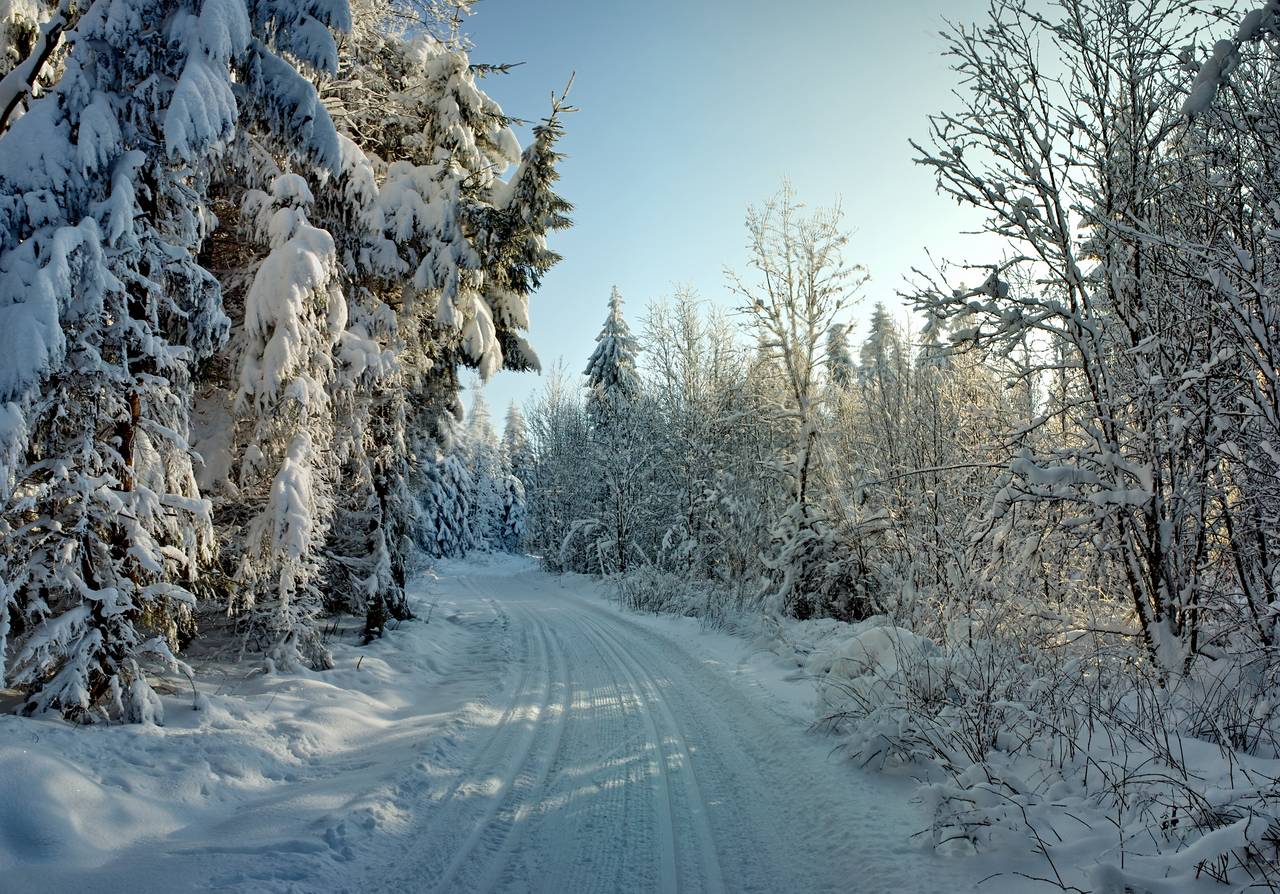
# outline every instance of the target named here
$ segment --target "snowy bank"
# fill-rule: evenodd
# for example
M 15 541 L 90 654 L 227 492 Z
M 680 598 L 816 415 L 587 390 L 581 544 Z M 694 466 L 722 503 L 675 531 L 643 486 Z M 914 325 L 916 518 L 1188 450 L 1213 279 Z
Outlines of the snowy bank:
M 449 763 L 449 728 L 464 708 L 495 685 L 505 666 L 503 655 L 484 656 L 489 677 L 468 666 L 481 630 L 495 617 L 459 614 L 447 603 L 435 606 L 425 581 L 410 594 L 417 617 L 368 647 L 356 647 L 358 624 L 353 618 L 331 643 L 336 665 L 331 671 L 265 674 L 246 664 L 193 660 L 199 694 L 194 704 L 190 685 L 184 678 L 162 680 L 166 725 L 76 726 L 59 721 L 0 716 L 0 889 L 11 891 L 157 890 L 290 890 L 290 878 L 309 877 L 351 857 L 354 842 L 396 829 L 408 808 L 406 799 L 429 784 L 434 770 Z

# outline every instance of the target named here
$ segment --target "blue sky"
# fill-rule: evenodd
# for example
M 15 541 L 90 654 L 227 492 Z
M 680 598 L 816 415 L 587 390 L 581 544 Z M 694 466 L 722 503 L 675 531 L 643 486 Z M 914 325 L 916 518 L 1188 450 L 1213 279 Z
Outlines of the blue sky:
M 959 236 L 980 221 L 934 193 L 932 173 L 914 164 L 907 139 L 925 137 L 927 114 L 955 106 L 954 79 L 940 53 L 942 15 L 969 22 L 980 19 L 987 0 L 911 4 L 840 0 L 787 4 L 757 0 L 481 0 L 468 24 L 475 62 L 524 62 L 510 74 L 487 79 L 485 88 L 511 115 L 532 119 L 546 114 L 551 93 L 577 71 L 571 99 L 581 110 L 568 119 L 561 193 L 576 205 L 574 230 L 556 236 L 552 245 L 565 257 L 532 300 L 532 341 L 548 369 L 562 357 L 575 373 L 589 356 L 613 284 L 619 286 L 635 329 L 646 303 L 687 284 L 707 300 L 733 306 L 724 286 L 724 268 L 745 266 L 745 209 L 770 197 L 789 177 L 801 200 L 814 207 L 841 201 L 852 236 L 848 259 L 867 266 L 872 278 L 853 317 L 857 342 L 861 323 L 877 299 L 896 304 L 895 293 L 911 266 L 924 263 L 924 246 L 943 256 L 983 260 L 992 243 Z M 542 385 L 533 374 L 499 373 L 486 392 L 498 420 L 511 399 L 521 404 Z

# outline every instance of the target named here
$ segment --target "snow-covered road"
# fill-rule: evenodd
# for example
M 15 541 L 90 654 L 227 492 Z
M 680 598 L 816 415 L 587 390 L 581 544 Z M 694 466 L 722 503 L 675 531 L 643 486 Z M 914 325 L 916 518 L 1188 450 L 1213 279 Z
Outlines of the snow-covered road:
M 957 891 L 956 867 L 920 853 L 906 839 L 923 824 L 919 808 L 908 801 L 908 787 L 860 773 L 831 756 L 831 741 L 807 734 L 798 707 L 727 656 L 744 652 L 744 643 L 701 634 L 693 624 L 625 616 L 571 578 L 563 581 L 531 569 L 502 566 L 488 574 L 483 567 L 461 567 L 444 583 L 444 597 L 513 645 L 511 683 L 474 713 L 460 732 L 467 754 L 452 783 L 436 793 L 383 886 L 390 890 L 604 892 L 659 891 L 860 892 Z
M 321 675 L 249 677 L 245 689 L 195 712 L 173 697 L 166 728 L 72 729 L 53 722 L 39 726 L 39 745 L 17 748 L 32 722 L 11 719 L 1 727 L 17 767 L 38 754 L 37 777 L 0 784 L 0 797 L 50 804 L 45 813 L 0 815 L 0 892 L 249 892 L 658 892 L 951 892 L 971 890 L 978 867 L 965 860 L 942 860 L 910 840 L 926 823 L 909 781 L 861 772 L 832 752 L 833 740 L 809 732 L 813 688 L 740 638 L 702 632 L 693 620 L 627 614 L 603 599 L 597 582 L 546 575 L 529 561 L 502 558 L 449 564 L 417 594 L 420 619 L 367 650 L 336 648 L 337 668 Z

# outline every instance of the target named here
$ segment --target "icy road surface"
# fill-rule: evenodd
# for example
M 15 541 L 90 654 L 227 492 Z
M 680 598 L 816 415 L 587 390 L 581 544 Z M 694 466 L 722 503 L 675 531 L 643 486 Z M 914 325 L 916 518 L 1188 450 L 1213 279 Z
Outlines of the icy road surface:
M 697 621 L 626 614 L 605 600 L 597 582 L 546 575 L 528 560 L 499 558 L 447 564 L 414 594 L 419 618 L 368 649 L 335 647 L 336 669 L 320 674 L 255 676 L 196 713 L 176 695 L 167 701 L 166 727 L 77 730 L 50 721 L 32 746 L 19 741 L 35 728 L 13 718 L 2 726 L 16 768 L 38 754 L 37 775 L 0 785 L 0 796 L 49 805 L 43 812 L 16 811 L 1 826 L 0 852 L 0 892 L 14 892 L 399 892 L 608 892 L 841 892 L 910 894 L 973 891 L 978 861 L 939 858 L 910 837 L 928 825 L 907 781 L 863 772 L 833 752 L 834 739 L 807 731 L 813 716 L 813 686 L 741 638 L 700 631 Z

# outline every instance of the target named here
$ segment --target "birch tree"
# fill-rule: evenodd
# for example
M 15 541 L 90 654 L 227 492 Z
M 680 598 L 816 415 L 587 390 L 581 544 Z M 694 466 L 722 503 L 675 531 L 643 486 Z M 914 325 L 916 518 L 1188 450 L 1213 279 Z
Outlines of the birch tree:
M 822 434 L 822 388 L 827 358 L 824 337 L 855 298 L 866 277 L 861 268 L 848 264 L 842 255 L 848 238 L 842 227 L 842 215 L 838 206 L 807 215 L 788 186 L 778 196 L 747 214 L 749 263 L 747 275 L 729 274 L 730 289 L 743 301 L 742 310 L 759 330 L 761 350 L 779 369 L 782 389 L 771 413 L 790 428 L 790 445 L 777 464 L 788 488 L 788 506 L 774 524 L 764 598 L 769 610 L 807 616 L 842 598 L 838 590 L 845 586 L 834 549 L 832 528 L 812 490 Z

